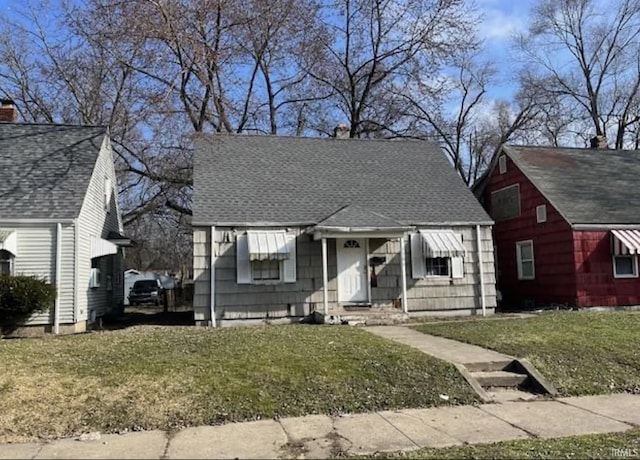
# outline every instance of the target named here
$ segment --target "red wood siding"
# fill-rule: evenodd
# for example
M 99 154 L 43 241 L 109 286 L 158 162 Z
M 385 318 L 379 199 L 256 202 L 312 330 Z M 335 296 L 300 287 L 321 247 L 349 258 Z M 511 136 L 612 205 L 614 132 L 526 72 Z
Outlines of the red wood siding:
M 491 192 L 516 184 L 520 185 L 520 217 L 496 222 L 493 230 L 496 247 L 497 269 L 497 285 L 502 294 L 502 305 L 506 308 L 529 306 L 544 306 L 554 304 L 565 304 L 571 306 L 576 305 L 576 279 L 573 249 L 573 233 L 570 226 L 515 165 L 508 157 L 506 174 L 499 174 L 499 168 L 495 168 L 483 196 L 488 213 L 492 216 L 491 203 Z M 534 248 L 535 280 L 517 280 L 516 241 L 532 240 Z M 536 223 L 536 205 L 547 204 L 547 221 L 543 223 Z
M 610 232 L 604 231 L 575 231 L 573 235 L 575 256 L 575 266 L 577 281 L 577 289 L 578 305 L 583 307 L 594 306 L 607 306 L 640 305 L 640 278 L 613 278 L 613 259 L 611 253 Z

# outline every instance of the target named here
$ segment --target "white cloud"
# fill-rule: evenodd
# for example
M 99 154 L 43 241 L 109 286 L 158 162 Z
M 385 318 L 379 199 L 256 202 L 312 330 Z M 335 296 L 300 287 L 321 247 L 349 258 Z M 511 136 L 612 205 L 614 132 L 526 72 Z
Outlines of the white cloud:
M 480 37 L 489 40 L 503 40 L 511 38 L 515 32 L 519 32 L 525 28 L 527 23 L 526 16 L 520 13 L 512 14 L 493 8 L 484 8 L 484 19 L 479 28 Z
M 480 0 L 477 4 L 483 16 L 483 20 L 479 27 L 479 32 L 481 37 L 487 40 L 502 40 L 509 39 L 514 33 L 524 29 L 527 25 L 532 0 Z

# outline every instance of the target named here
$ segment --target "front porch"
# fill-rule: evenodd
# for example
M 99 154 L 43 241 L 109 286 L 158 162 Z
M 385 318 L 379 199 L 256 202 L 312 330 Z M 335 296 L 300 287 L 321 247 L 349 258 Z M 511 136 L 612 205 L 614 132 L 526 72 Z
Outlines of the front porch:
M 322 254 L 322 267 L 323 313 L 327 315 L 344 315 L 357 311 L 362 312 L 372 308 L 392 311 L 399 309 L 407 315 L 407 273 L 405 237 L 413 228 L 382 215 L 356 206 L 346 206 L 307 231 L 312 234 L 315 241 L 321 240 Z M 330 308 L 329 293 L 328 240 L 334 240 L 336 279 L 336 301 Z M 394 242 L 390 252 L 387 248 L 387 242 Z M 392 267 L 399 267 L 399 273 L 392 272 Z

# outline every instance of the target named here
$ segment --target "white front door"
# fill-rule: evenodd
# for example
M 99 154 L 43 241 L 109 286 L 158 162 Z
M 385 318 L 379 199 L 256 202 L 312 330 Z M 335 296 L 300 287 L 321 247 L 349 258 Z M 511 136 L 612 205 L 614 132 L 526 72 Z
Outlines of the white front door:
M 367 277 L 367 267 L 365 239 L 336 239 L 338 283 L 338 302 L 362 302 L 368 300 Z

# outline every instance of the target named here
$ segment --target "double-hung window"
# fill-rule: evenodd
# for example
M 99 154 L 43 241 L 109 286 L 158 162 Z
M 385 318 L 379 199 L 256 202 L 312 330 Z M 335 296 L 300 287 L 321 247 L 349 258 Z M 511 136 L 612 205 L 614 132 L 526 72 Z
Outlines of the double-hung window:
M 535 279 L 534 249 L 532 240 L 516 242 L 517 273 L 519 280 L 531 280 Z
M 4 250 L 0 250 L 0 274 L 10 275 L 14 275 L 14 256 L 8 251 Z
M 294 234 L 289 234 L 284 230 L 250 230 L 237 235 L 236 243 L 237 283 L 242 284 L 263 284 L 292 283 L 296 281 L 296 239 Z
M 423 229 L 411 235 L 411 251 L 412 279 L 433 278 L 450 278 L 455 279 L 464 277 L 464 263 L 465 249 L 462 240 L 462 236 L 446 229 L 434 230 Z

